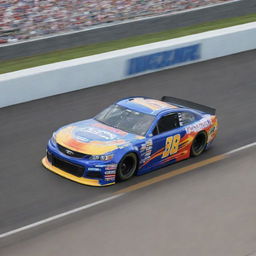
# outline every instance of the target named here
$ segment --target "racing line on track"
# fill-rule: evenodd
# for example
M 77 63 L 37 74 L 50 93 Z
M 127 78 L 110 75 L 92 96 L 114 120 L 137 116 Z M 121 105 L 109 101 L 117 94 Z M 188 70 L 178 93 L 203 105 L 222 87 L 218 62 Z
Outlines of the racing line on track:
M 10 231 L 0 234 L 0 239 L 2 239 L 16 234 L 42 225 L 67 216 L 71 215 L 75 213 L 80 212 L 93 207 L 110 201 L 118 198 L 128 193 L 142 188 L 159 182 L 176 176 L 193 170 L 219 161 L 227 158 L 236 153 L 247 149 L 256 146 L 256 142 L 254 142 L 235 149 L 208 159 L 190 165 L 170 172 L 153 178 L 147 180 L 134 185 L 129 186 L 114 193 L 114 195 L 101 200 L 96 201 L 92 203 L 67 211 L 42 220 Z

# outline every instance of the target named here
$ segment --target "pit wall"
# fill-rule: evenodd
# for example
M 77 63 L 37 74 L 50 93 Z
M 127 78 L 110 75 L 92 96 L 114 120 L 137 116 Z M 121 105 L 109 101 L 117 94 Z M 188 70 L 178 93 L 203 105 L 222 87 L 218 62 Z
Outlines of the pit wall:
M 212 59 L 250 50 L 256 49 L 256 22 L 226 28 L 159 42 L 105 53 L 42 66 L 8 73 L 0 75 L 0 107 L 3 107 L 33 100 L 54 95 L 117 81 L 149 73 Z

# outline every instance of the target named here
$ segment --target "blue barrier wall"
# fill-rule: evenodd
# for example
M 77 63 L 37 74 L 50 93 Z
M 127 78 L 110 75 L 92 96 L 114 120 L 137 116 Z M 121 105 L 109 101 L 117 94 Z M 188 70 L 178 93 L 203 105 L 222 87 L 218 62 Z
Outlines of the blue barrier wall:
M 164 68 L 193 61 L 200 60 L 201 56 L 201 45 L 199 44 L 195 44 L 186 47 L 178 48 L 172 50 L 160 52 L 142 56 L 136 57 L 129 60 L 128 61 L 128 68 L 127 75 L 134 75 L 143 72 L 161 69 Z

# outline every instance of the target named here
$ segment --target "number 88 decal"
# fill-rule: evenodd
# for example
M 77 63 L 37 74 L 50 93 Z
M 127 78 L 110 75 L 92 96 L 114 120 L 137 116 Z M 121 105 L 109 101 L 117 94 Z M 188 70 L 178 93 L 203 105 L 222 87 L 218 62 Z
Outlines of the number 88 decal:
M 177 153 L 179 145 L 180 139 L 180 134 L 176 134 L 176 135 L 168 137 L 166 139 L 165 149 L 163 153 L 162 158 L 164 158 L 174 154 Z

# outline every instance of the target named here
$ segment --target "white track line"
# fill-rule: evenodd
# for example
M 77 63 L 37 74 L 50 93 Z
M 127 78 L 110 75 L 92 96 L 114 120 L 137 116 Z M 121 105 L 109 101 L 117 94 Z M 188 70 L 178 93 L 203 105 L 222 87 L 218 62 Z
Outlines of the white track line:
M 56 215 L 37 222 L 21 227 L 17 229 L 12 230 L 5 233 L 0 234 L 0 239 L 3 238 L 16 234 L 23 231 L 31 229 L 44 224 L 48 223 L 66 216 L 71 215 L 78 212 L 85 210 L 112 200 L 122 196 L 124 194 L 118 194 L 92 203 L 82 206 L 66 212 L 59 214 Z
M 0 239 L 5 238 L 12 235 L 34 228 L 53 221 L 73 214 L 93 207 L 110 201 L 120 197 L 124 195 L 126 193 L 121 193 L 95 202 L 79 207 L 51 217 L 45 219 L 13 230 L 0 234 Z M 256 142 L 254 142 L 238 148 L 224 153 L 224 155 L 229 156 L 240 151 L 256 146 Z
M 256 142 L 255 142 L 248 144 L 244 146 L 238 148 L 230 151 L 224 154 L 226 155 L 230 155 L 234 153 L 236 153 L 243 150 L 248 149 L 248 148 L 256 146 Z

